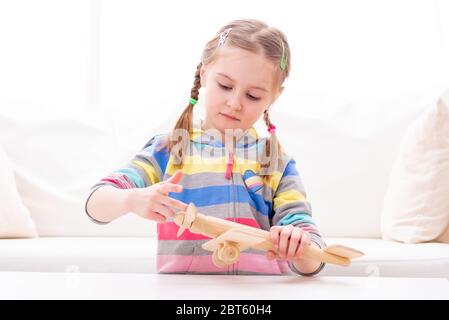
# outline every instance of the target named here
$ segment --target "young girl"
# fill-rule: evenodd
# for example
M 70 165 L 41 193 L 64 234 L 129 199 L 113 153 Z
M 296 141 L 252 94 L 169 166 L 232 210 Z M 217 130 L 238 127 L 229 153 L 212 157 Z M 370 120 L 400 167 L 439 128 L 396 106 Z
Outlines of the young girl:
M 305 191 L 295 166 L 295 161 L 283 151 L 276 137 L 275 126 L 271 123 L 269 113 L 271 106 L 283 91 L 282 85 L 290 70 L 290 51 L 286 37 L 282 32 L 257 20 L 236 20 L 223 27 L 206 45 L 196 72 L 189 102 L 171 133 L 154 136 L 128 165 L 111 173 L 94 185 L 86 203 L 86 213 L 97 223 L 106 223 L 126 213 L 133 212 L 143 217 L 157 222 L 158 240 L 157 270 L 161 273 L 271 274 L 286 274 L 315 275 L 324 267 L 323 263 L 300 259 L 305 247 L 310 245 L 320 247 L 325 245 L 311 217 L 311 207 L 307 200 Z M 176 235 L 179 227 L 171 220 L 175 212 L 186 209 L 188 203 L 194 203 L 200 213 L 225 219 L 270 231 L 272 241 L 278 253 L 249 250 L 242 252 L 239 261 L 225 268 L 217 268 L 212 261 L 212 253 L 200 247 L 208 238 L 185 231 L 179 239 Z M 202 86 L 205 91 L 205 101 L 206 115 L 204 120 L 194 121 L 192 113 Z M 259 137 L 253 126 L 262 115 L 269 131 L 269 138 Z

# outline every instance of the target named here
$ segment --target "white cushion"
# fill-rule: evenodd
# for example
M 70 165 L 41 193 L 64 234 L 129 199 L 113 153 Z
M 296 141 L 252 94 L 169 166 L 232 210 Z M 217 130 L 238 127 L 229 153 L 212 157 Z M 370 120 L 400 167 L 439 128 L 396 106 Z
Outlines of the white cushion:
M 156 273 L 156 267 L 157 239 L 153 237 L 90 237 L 43 237 L 35 239 L 10 239 L 0 240 L 0 271 L 32 271 L 45 272 L 50 271 L 91 272 Z M 325 238 L 326 244 L 343 244 L 365 252 L 365 256 L 354 260 L 350 267 L 342 267 L 328 264 L 320 274 L 331 276 L 384 276 L 407 277 L 449 277 L 449 244 L 434 243 L 416 244 L 406 244 L 376 239 L 336 238 Z
M 155 235 L 155 223 L 141 218 L 133 214 L 129 214 L 107 225 L 95 225 L 85 214 L 84 205 L 91 186 L 115 168 L 123 165 L 131 155 L 124 152 L 124 149 L 117 142 L 114 123 L 108 113 L 100 109 L 78 111 L 66 114 L 62 111 L 40 112 L 42 107 L 19 103 L 3 105 L 0 114 L 0 141 L 7 151 L 17 178 L 17 187 L 24 203 L 29 209 L 40 236 L 96 236 L 100 235 L 111 236 L 140 236 Z M 146 142 L 142 139 L 140 147 Z
M 37 234 L 34 222 L 32 219 L 28 210 L 22 202 L 17 190 L 12 169 L 1 144 L 0 145 L 0 238 L 36 237 Z
M 384 238 L 410 243 L 441 240 L 449 243 L 449 108 L 449 89 L 444 97 L 437 100 L 430 107 L 407 132 L 399 155 L 391 175 L 390 184 L 385 197 L 382 218 L 382 234 Z
M 156 256 L 157 240 L 153 237 L 42 237 L 35 239 L 6 239 L 0 240 L 0 271 L 12 270 L 19 271 L 52 272 L 135 272 L 145 272 L 154 273 L 156 269 Z

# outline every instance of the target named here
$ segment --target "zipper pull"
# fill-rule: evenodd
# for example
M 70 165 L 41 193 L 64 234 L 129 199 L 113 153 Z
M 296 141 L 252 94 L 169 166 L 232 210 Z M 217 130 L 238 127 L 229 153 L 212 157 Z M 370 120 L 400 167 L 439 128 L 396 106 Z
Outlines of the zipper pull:
M 228 161 L 225 176 L 226 179 L 231 179 L 233 166 L 234 164 L 234 156 L 232 152 L 229 152 L 228 157 Z

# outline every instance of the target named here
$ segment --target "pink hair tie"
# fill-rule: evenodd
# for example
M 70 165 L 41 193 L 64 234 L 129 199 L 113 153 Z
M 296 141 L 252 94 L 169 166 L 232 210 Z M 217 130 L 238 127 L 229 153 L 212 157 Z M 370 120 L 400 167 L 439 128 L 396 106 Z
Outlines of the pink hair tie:
M 274 134 L 276 129 L 276 127 L 272 124 L 270 124 L 268 128 L 269 129 L 267 129 L 270 134 Z

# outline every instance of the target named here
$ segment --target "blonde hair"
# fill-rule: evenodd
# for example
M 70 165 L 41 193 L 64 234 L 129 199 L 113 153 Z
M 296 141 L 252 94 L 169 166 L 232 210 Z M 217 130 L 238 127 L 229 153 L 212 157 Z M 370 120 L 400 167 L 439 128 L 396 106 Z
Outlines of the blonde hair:
M 290 71 L 290 49 L 285 35 L 279 30 L 261 21 L 252 19 L 242 19 L 232 21 L 221 28 L 217 33 L 214 38 L 207 42 L 203 51 L 201 61 L 198 65 L 194 77 L 194 81 L 190 97 L 198 101 L 200 85 L 200 71 L 202 66 L 207 66 L 217 58 L 219 50 L 217 50 L 220 36 L 228 29 L 232 28 L 225 40 L 225 45 L 243 49 L 255 53 L 261 53 L 268 59 L 279 65 L 284 52 L 285 68 L 279 67 L 275 77 L 275 86 L 281 87 L 283 83 L 288 76 Z M 169 135 L 169 139 L 162 144 L 162 148 L 167 148 L 170 153 L 175 157 L 175 163 L 181 166 L 187 149 L 193 125 L 193 106 L 190 102 L 178 119 L 173 129 Z M 270 175 L 282 165 L 282 149 L 275 133 L 271 133 L 269 138 L 267 138 L 264 156 L 269 155 L 268 160 L 261 167 L 261 175 Z M 263 118 L 268 128 L 271 124 L 268 110 L 265 110 Z M 181 132 L 185 132 L 180 141 L 178 134 Z M 178 145 L 176 152 L 173 152 L 173 148 Z M 173 134 L 176 130 L 177 135 Z

